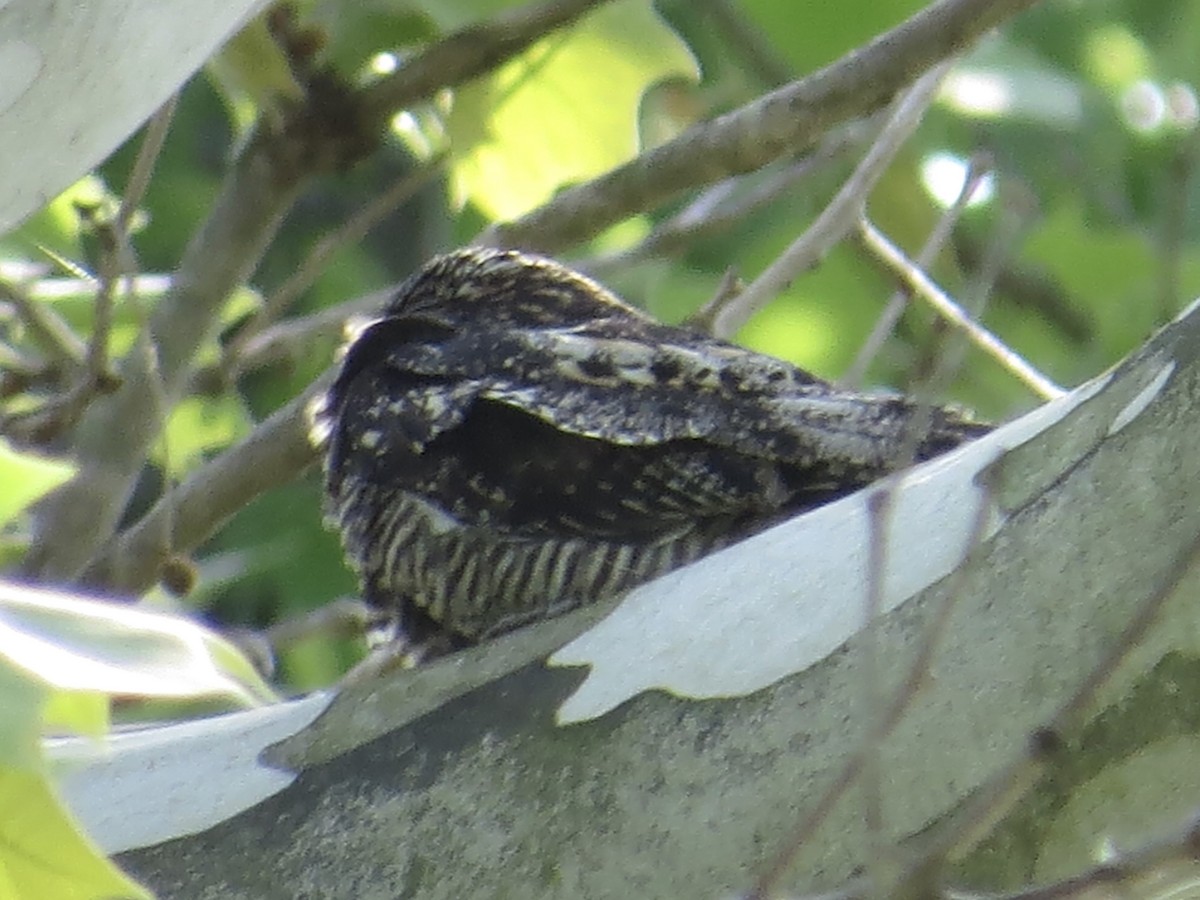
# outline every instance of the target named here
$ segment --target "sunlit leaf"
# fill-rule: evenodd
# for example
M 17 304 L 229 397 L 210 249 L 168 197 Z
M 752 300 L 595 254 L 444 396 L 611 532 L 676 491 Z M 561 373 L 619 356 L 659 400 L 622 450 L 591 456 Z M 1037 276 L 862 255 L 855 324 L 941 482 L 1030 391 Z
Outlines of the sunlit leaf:
M 303 90 L 294 77 L 283 49 L 270 32 L 265 13 L 252 20 L 209 61 L 208 67 L 237 126 L 241 129 L 249 128 L 260 108 L 277 117 L 282 115 L 282 103 L 303 100 Z
M 43 774 L 0 767 L 0 808 L 5 812 L 0 818 L 0 897 L 4 900 L 110 900 L 117 898 L 151 898 L 149 893 L 124 875 L 85 837 L 71 821 Z
M 646 0 L 620 0 L 600 8 L 576 26 L 542 40 L 517 59 L 457 92 L 447 125 L 454 159 L 451 173 L 457 200 L 474 202 L 488 217 L 512 218 L 542 203 L 563 185 L 589 178 L 631 158 L 638 150 L 638 108 L 641 96 L 651 84 L 671 76 L 696 77 L 696 64 L 683 41 L 663 23 Z
M 0 526 L 9 522 L 23 509 L 42 495 L 68 480 L 75 473 L 75 467 L 70 464 L 27 453 L 16 452 L 5 440 L 0 439 L 0 484 L 3 488 L 0 492 Z
M 249 431 L 251 421 L 240 399 L 231 392 L 215 398 L 191 397 L 179 403 L 168 419 L 165 434 L 165 452 L 168 471 L 173 475 L 185 473 L 207 454 L 227 447 Z
M 46 685 L 0 656 L 0 766 L 36 770 L 41 766 L 38 742 L 41 732 L 42 712 L 49 690 Z
M 27 220 L 5 240 L 33 259 L 46 260 L 39 248 L 77 260 L 81 259 L 82 253 L 79 206 L 113 209 L 118 202 L 102 178 L 93 172 L 82 177 Z
M 43 730 L 49 732 L 67 732 L 95 737 L 103 736 L 110 728 L 110 705 L 108 696 L 98 691 L 71 691 L 57 690 L 50 693 L 42 710 Z

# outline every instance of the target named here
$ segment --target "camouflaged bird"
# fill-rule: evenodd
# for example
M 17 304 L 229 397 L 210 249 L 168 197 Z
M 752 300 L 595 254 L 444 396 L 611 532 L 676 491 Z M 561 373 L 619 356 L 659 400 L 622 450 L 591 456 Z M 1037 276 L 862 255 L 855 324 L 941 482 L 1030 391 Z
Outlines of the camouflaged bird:
M 842 391 L 789 364 L 689 330 L 657 323 L 598 284 L 554 262 L 515 252 L 471 248 L 437 257 L 401 285 L 380 316 L 362 327 L 347 346 L 336 381 L 315 409 L 314 434 L 324 449 L 328 516 L 338 530 L 370 604 L 395 612 L 405 633 L 479 640 L 629 589 L 795 514 L 856 490 L 898 466 L 914 444 L 909 429 L 923 422 L 915 456 L 927 459 L 987 430 L 952 410 L 923 407 L 908 398 Z

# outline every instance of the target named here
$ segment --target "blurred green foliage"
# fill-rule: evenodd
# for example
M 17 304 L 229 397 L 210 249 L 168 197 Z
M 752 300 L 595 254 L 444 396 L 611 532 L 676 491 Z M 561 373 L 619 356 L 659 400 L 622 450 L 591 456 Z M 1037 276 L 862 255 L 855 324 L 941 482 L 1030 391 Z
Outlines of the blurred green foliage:
M 1200 217 L 1195 172 L 1200 1 L 1047 0 L 986 40 L 961 63 L 918 132 L 871 196 L 870 215 L 913 256 L 941 214 L 931 176 L 932 163 L 984 154 L 993 162 L 989 199 L 970 208 L 930 272 L 952 295 L 970 297 L 981 261 L 999 250 L 1005 263 L 984 315 L 985 323 L 1056 381 L 1071 386 L 1120 359 L 1200 291 Z M 749 0 L 696 4 L 680 0 L 623 0 L 574 36 L 588 51 L 573 62 L 571 41 L 551 39 L 511 66 L 398 117 L 393 138 L 368 163 L 316 185 L 297 205 L 248 290 L 230 303 L 223 343 L 297 267 L 315 242 L 439 149 L 450 153 L 445 176 L 395 211 L 364 240 L 343 249 L 287 315 L 313 313 L 396 281 L 435 251 L 466 242 L 496 214 L 514 214 L 638 151 L 675 135 L 687 125 L 750 101 L 764 91 L 825 65 L 918 10 L 915 0 L 846 0 L 842 3 Z M 335 539 L 321 527 L 319 479 L 311 475 L 249 505 L 198 553 L 199 586 L 186 602 L 221 624 L 262 626 L 355 591 Z M 665 319 L 678 321 L 709 298 L 729 267 L 750 279 L 803 231 L 856 161 L 852 156 L 830 164 L 735 225 L 702 235 L 668 258 L 650 259 L 604 275 L 616 290 Z M 198 76 L 182 93 L 172 129 L 144 202 L 136 246 L 143 272 L 169 273 L 217 192 L 227 163 L 237 149 L 236 100 L 217 80 Z M 739 339 L 833 379 L 846 369 L 893 289 L 888 277 L 859 248 L 847 242 L 748 324 Z M 302 21 L 323 31 L 325 57 L 352 83 L 375 79 L 445 32 L 517 4 L 502 1 L 324 0 L 300 5 Z M 331 361 L 335 340 L 315 341 L 282 363 L 246 373 L 225 394 L 195 396 L 175 411 L 155 459 L 157 483 L 179 476 L 225 447 L 301 389 Z M 45 261 L 40 247 L 87 266 L 87 236 L 62 201 L 0 241 L 0 258 Z M 1004 418 L 1036 402 L 993 363 L 970 350 L 949 394 L 987 417 Z M 869 372 L 873 385 L 901 386 L 937 337 L 931 315 L 912 309 Z M 281 661 L 287 683 L 301 689 L 327 680 L 360 652 L 354 643 L 325 641 L 300 645 Z M 580 262 L 635 241 L 691 199 L 635 218 L 569 254 Z M 85 187 L 100 196 L 127 183 L 137 147 L 136 138 L 109 160 Z M 64 318 L 85 329 L 86 303 L 62 299 Z M 133 328 L 142 312 L 131 308 L 117 325 Z

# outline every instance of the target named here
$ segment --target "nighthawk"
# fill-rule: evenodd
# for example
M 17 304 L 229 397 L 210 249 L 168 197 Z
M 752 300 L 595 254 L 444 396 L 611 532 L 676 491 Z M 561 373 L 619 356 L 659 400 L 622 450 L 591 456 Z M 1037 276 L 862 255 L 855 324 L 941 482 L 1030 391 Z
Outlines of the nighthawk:
M 784 518 L 854 491 L 906 462 L 935 456 L 986 430 L 956 410 L 922 407 L 910 398 L 843 391 L 787 363 L 680 327 L 663 325 L 621 301 L 598 283 L 550 260 L 510 251 L 469 248 L 435 258 L 401 285 L 382 313 L 359 330 L 345 350 L 335 382 L 314 409 L 314 436 L 324 450 L 328 517 L 339 530 L 368 602 L 395 615 L 405 634 L 476 641 L 613 595 L 763 529 Z

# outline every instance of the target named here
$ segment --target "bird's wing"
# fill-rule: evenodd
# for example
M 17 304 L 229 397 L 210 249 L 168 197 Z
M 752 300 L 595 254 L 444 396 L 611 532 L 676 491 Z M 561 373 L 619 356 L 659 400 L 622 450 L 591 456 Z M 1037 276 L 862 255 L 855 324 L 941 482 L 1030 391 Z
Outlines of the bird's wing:
M 644 320 L 600 319 L 571 328 L 501 329 L 478 327 L 445 335 L 439 340 L 390 346 L 386 364 L 399 375 L 476 386 L 479 397 L 505 403 L 569 433 L 630 446 L 650 446 L 678 440 L 698 439 L 740 453 L 805 466 L 831 462 L 851 474 L 857 466 L 875 473 L 892 464 L 911 436 L 905 432 L 920 406 L 909 398 L 843 391 L 783 361 L 721 341 Z M 960 425 L 964 436 L 982 431 L 951 412 L 934 408 L 922 429 L 946 438 L 939 450 L 953 445 Z
M 788 500 L 774 458 L 730 451 L 709 438 L 721 428 L 722 415 L 711 402 L 697 414 L 689 410 L 689 387 L 677 379 L 651 383 L 647 375 L 602 373 L 581 356 L 578 333 L 473 330 L 410 341 L 411 327 L 383 319 L 363 331 L 347 351 L 342 370 L 319 415 L 329 433 L 328 472 L 334 489 L 345 478 L 420 495 L 458 522 L 519 536 L 558 535 L 624 540 L 665 539 L 695 526 L 698 520 L 726 519 L 775 509 Z M 628 343 L 602 345 L 601 354 L 633 353 Z
M 515 536 L 579 536 L 623 540 L 666 538 L 703 522 L 724 522 L 816 505 L 877 477 L 886 467 L 889 448 L 899 443 L 912 405 L 893 397 L 864 405 L 860 396 L 843 394 L 786 363 L 730 345 L 650 323 L 599 321 L 571 328 L 441 330 L 407 320 L 384 319 L 369 327 L 351 346 L 328 405 L 336 414 L 329 457 L 331 477 L 352 470 L 374 483 L 421 495 L 461 524 L 493 528 Z

